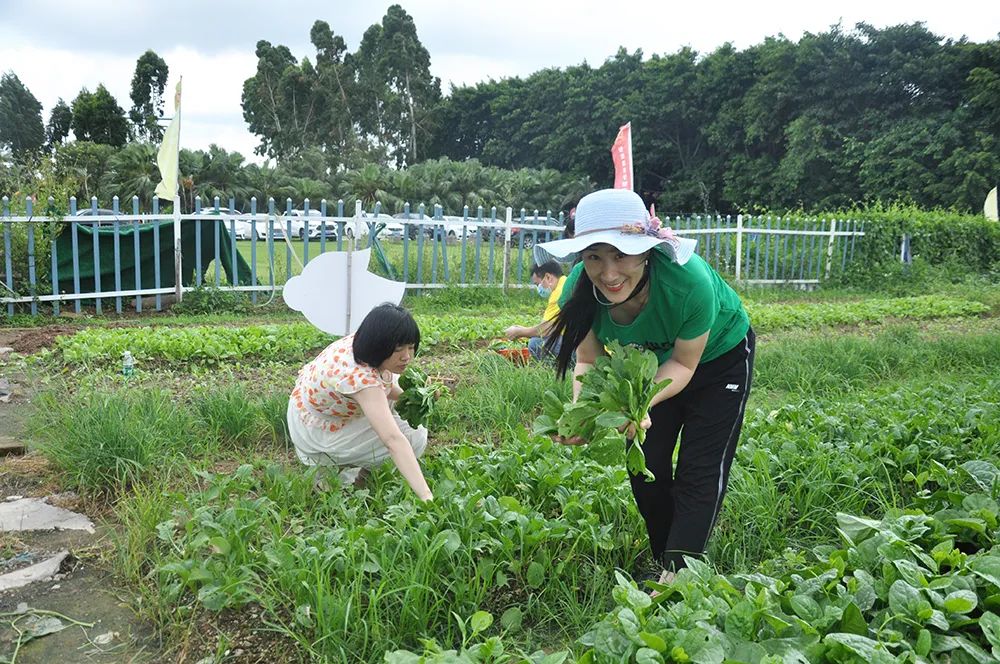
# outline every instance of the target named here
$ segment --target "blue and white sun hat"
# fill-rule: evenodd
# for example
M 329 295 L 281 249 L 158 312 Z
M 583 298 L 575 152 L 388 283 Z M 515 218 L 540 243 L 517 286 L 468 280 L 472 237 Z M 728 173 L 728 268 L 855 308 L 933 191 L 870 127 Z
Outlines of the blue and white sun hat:
M 604 189 L 592 193 L 582 198 L 576 208 L 574 237 L 540 244 L 538 246 L 562 261 L 571 260 L 580 252 L 593 244 L 610 244 L 626 255 L 638 255 L 654 248 L 662 251 L 677 263 L 684 264 L 692 255 L 697 244 L 695 239 L 678 237 L 669 227 L 663 226 L 659 219 L 650 216 L 641 199 L 635 192 L 625 189 Z

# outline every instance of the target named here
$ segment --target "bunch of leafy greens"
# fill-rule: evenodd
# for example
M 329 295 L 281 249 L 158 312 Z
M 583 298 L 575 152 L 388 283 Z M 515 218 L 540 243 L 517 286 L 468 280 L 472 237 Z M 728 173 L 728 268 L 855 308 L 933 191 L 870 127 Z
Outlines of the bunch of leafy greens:
M 643 447 L 646 431 L 640 426 L 648 411 L 653 397 L 670 383 L 670 379 L 656 383 L 655 377 L 659 364 L 653 352 L 625 346 L 614 340 L 607 347 L 608 354 L 598 357 L 592 369 L 577 378 L 583 384 L 578 399 L 571 403 L 564 403 L 553 391 L 547 391 L 543 397 L 543 413 L 537 417 L 531 432 L 538 435 L 557 435 L 568 438 L 578 436 L 588 443 L 600 455 L 617 454 L 618 450 L 626 449 L 625 463 L 629 472 L 634 475 L 643 474 L 649 482 L 656 478 L 646 467 Z M 626 444 L 624 432 L 630 424 L 634 425 L 635 439 Z
M 400 375 L 399 385 L 403 392 L 397 401 L 395 406 L 397 413 L 413 427 L 417 427 L 426 424 L 434 408 L 434 402 L 439 385 L 431 381 L 429 377 L 414 366 L 410 366 Z

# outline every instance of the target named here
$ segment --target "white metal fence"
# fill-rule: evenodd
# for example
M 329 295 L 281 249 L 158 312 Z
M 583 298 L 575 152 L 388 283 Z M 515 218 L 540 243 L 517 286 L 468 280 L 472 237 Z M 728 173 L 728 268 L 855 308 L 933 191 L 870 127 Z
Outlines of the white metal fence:
M 407 283 L 407 288 L 419 289 L 477 285 L 518 288 L 529 283 L 532 264 L 545 256 L 533 246 L 562 236 L 562 215 L 514 213 L 513 208 L 466 211 L 459 217 L 445 217 L 437 205 L 429 215 L 422 206 L 394 217 L 382 214 L 378 203 L 368 212 L 358 203 L 351 214 L 345 214 L 343 200 L 311 209 L 307 199 L 301 209 L 293 209 L 291 199 L 280 212 L 271 198 L 262 211 L 252 199 L 249 212 L 231 212 L 236 205 L 201 207 L 189 214 L 162 214 L 155 203 L 151 211 L 141 212 L 136 198 L 129 213 L 121 211 L 117 197 L 109 210 L 100 209 L 95 198 L 84 211 L 71 198 L 68 215 L 39 216 L 32 201 L 25 201 L 25 214 L 13 215 L 5 197 L 0 217 L 3 233 L 3 282 L 0 286 L 0 303 L 7 314 L 51 312 L 58 314 L 62 304 L 80 312 L 85 305 L 100 313 L 113 303 L 114 310 L 162 309 L 165 294 L 178 298 L 192 288 L 210 286 L 248 292 L 255 303 L 262 294 L 272 294 L 319 253 L 372 246 L 378 258 L 370 268 Z M 664 219 L 679 235 L 698 238 L 698 253 L 725 277 L 744 284 L 817 284 L 843 270 L 853 258 L 857 241 L 864 235 L 863 223 L 853 220 L 757 217 L 679 216 Z

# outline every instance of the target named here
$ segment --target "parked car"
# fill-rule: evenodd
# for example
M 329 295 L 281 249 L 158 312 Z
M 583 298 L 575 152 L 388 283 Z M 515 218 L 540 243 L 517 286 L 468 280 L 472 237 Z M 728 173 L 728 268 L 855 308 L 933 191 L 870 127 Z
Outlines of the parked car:
M 98 216 L 121 217 L 122 213 L 116 213 L 112 210 L 99 208 L 95 210 L 91 208 L 85 208 L 77 211 L 75 215 L 77 217 Z M 107 220 L 96 222 L 97 227 L 106 227 L 115 225 L 113 220 Z M 131 222 L 125 219 L 120 219 L 120 224 L 130 223 Z M 87 221 L 82 219 L 79 221 Z
M 389 237 L 397 237 L 402 238 L 404 233 L 408 236 L 410 240 L 415 240 L 418 236 L 422 225 L 417 223 L 418 216 L 411 212 L 408 217 L 403 213 L 398 213 L 392 216 L 393 221 L 386 224 L 385 235 Z
M 256 230 L 252 221 L 245 219 L 235 219 L 232 224 L 227 217 L 225 224 L 226 230 L 234 229 L 236 240 L 243 240 L 258 239 L 260 235 L 266 234 L 266 221 L 258 219 L 256 223 Z M 237 215 L 246 215 L 243 212 L 224 207 L 217 208 L 213 207 L 201 208 L 199 216 L 216 217 L 222 216 L 229 217 Z

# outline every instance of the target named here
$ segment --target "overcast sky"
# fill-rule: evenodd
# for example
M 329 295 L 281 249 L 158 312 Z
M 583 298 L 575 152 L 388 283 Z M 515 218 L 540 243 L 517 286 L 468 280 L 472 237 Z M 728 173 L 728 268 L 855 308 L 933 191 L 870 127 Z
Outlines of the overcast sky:
M 367 27 L 381 20 L 391 2 L 364 0 L 178 0 L 151 2 L 144 0 L 0 0 L 0 72 L 13 71 L 43 104 L 43 120 L 60 97 L 70 103 L 84 86 L 92 91 L 102 82 L 126 111 L 132 105 L 128 94 L 137 57 L 151 47 L 169 66 L 168 100 L 179 75 L 184 77 L 181 147 L 204 150 L 212 142 L 258 162 L 253 150 L 259 141 L 247 131 L 240 104 L 243 81 L 256 72 L 255 43 L 262 39 L 289 47 L 297 58 L 315 57 L 308 35 L 314 20 L 325 19 L 353 53 Z M 741 50 L 779 33 L 796 41 L 804 32 L 821 33 L 840 22 L 848 30 L 861 20 L 877 27 L 921 21 L 939 37 L 983 42 L 999 38 L 1000 4 L 994 0 L 909 1 L 841 0 L 834 2 L 766 2 L 638 0 L 630 3 L 617 1 L 509 0 L 450 2 L 439 0 L 406 0 L 399 2 L 415 20 L 419 38 L 430 53 L 432 74 L 441 77 L 446 95 L 450 84 L 469 84 L 492 78 L 523 76 L 547 67 L 564 67 L 585 62 L 598 66 L 621 46 L 646 53 L 673 53 L 687 45 L 704 54 L 729 41 Z

